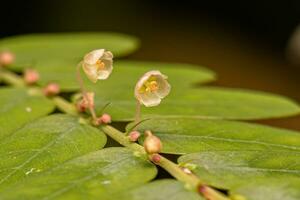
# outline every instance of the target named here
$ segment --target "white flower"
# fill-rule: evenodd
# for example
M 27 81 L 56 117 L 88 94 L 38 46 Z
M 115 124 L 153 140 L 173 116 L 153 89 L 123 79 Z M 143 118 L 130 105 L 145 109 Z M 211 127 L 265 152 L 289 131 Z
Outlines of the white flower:
M 167 76 L 163 75 L 160 71 L 150 71 L 146 73 L 140 78 L 135 87 L 135 96 L 138 101 L 142 104 L 148 107 L 156 106 L 160 104 L 161 100 L 169 94 L 171 87 L 169 83 L 167 81 Z
M 82 65 L 84 71 L 87 76 L 91 81 L 95 83 L 99 80 L 107 79 L 111 73 L 113 68 L 113 55 L 110 51 L 106 51 L 103 49 L 100 49 L 92 51 L 84 56 L 84 59 Z

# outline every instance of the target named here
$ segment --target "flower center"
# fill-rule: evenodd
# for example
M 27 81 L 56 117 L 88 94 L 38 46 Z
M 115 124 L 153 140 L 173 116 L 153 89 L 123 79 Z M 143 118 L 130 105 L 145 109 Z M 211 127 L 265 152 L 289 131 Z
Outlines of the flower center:
M 158 83 L 155 81 L 149 81 L 151 82 L 146 82 L 145 87 L 146 85 L 146 87 L 145 91 L 148 92 L 153 92 L 157 91 L 159 87 L 158 88 Z
M 100 70 L 106 69 L 105 68 L 105 63 L 100 60 L 97 60 L 96 65 L 97 65 L 97 69 Z

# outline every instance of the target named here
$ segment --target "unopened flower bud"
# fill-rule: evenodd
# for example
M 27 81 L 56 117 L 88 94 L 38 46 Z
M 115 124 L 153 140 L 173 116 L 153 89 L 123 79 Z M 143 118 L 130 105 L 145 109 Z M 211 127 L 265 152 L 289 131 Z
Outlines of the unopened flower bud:
M 44 89 L 43 91 L 46 96 L 52 96 L 57 95 L 60 91 L 60 86 L 58 84 L 54 83 L 49 83 Z
M 140 132 L 136 131 L 133 131 L 129 133 L 129 140 L 133 142 L 136 142 L 140 136 L 141 135 Z
M 24 73 L 24 81 L 28 84 L 30 85 L 36 83 L 39 79 L 39 74 L 36 70 L 32 69 L 26 69 Z
M 78 111 L 81 112 L 85 112 L 87 108 L 92 107 L 90 108 L 94 108 L 94 93 L 92 92 L 87 92 L 82 98 L 76 105 Z
M 160 162 L 161 158 L 162 157 L 158 154 L 153 154 L 153 156 L 152 154 L 150 158 L 153 163 L 158 164 Z
M 107 124 L 111 123 L 111 116 L 108 114 L 103 114 L 101 117 L 101 122 L 105 124 Z
M 11 64 L 13 63 L 15 59 L 15 55 L 12 53 L 8 51 L 3 51 L 5 52 L 0 52 L 0 65 L 6 66 Z
M 145 151 L 149 154 L 159 153 L 160 152 L 162 148 L 162 144 L 159 138 L 152 134 L 151 131 L 147 131 L 145 132 L 146 138 L 143 145 L 144 145 Z

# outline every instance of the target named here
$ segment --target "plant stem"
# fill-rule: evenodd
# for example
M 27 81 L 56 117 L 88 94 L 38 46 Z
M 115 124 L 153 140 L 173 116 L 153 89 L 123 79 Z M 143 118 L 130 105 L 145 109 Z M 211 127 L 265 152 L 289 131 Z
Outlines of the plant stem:
M 101 130 L 106 134 L 119 143 L 124 146 L 125 146 L 134 151 L 136 151 L 142 154 L 145 154 L 146 156 L 146 153 L 144 149 L 141 145 L 139 145 L 136 143 L 131 142 L 127 136 L 123 133 L 111 126 L 107 125 L 104 125 L 100 126 Z
M 63 98 L 59 96 L 55 96 L 51 98 L 52 100 L 58 108 L 62 111 L 71 115 L 78 115 L 78 113 L 74 105 L 72 104 L 71 104 Z
M 17 75 L 16 74 L 5 69 L 1 67 L 0 70 L 0 79 L 5 82 L 18 87 L 25 87 L 26 85 L 22 78 L 21 78 Z
M 193 174 L 187 174 L 176 164 L 166 158 L 162 156 L 160 162 L 154 164 L 156 164 L 160 166 L 170 173 L 170 174 L 178 180 L 187 184 L 194 190 L 195 190 L 202 184 L 200 180 Z
M 139 123 L 141 119 L 141 105 L 139 101 L 137 99 L 136 101 L 136 105 L 135 120 L 135 124 Z

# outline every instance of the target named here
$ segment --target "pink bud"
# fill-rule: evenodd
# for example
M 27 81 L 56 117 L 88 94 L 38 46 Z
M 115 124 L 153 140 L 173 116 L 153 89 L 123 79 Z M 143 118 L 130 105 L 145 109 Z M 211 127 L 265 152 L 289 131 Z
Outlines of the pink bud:
M 36 83 L 39 79 L 39 74 L 36 70 L 32 69 L 26 69 L 24 75 L 24 81 L 28 84 L 30 85 Z
M 129 133 L 129 137 L 130 141 L 135 142 L 137 141 L 141 134 L 139 134 L 141 133 L 137 131 L 133 131 Z
M 60 86 L 58 84 L 54 83 L 49 83 L 44 89 L 43 91 L 46 96 L 52 96 L 57 95 L 60 91 Z
M 161 158 L 162 157 L 158 154 L 155 154 L 151 156 L 151 161 L 157 164 L 160 162 Z
M 82 101 L 78 101 L 80 102 L 76 103 L 76 107 L 79 112 L 85 112 L 87 108 L 87 105 Z
M 82 98 L 76 105 L 78 111 L 81 112 L 85 112 L 87 108 L 92 107 L 90 108 L 94 108 L 94 93 L 92 92 L 87 92 Z
M 111 123 L 111 116 L 108 114 L 103 114 L 101 117 L 101 122 L 105 124 Z
M 12 53 L 8 51 L 3 51 L 5 52 L 1 52 L 0 55 L 0 65 L 7 66 L 5 65 L 9 65 L 13 63 L 15 59 L 15 55 Z

